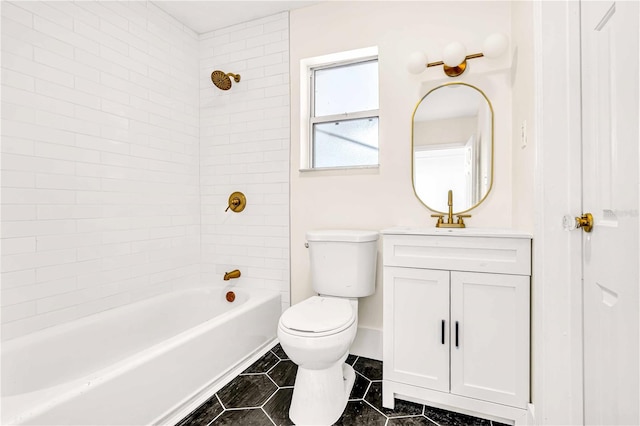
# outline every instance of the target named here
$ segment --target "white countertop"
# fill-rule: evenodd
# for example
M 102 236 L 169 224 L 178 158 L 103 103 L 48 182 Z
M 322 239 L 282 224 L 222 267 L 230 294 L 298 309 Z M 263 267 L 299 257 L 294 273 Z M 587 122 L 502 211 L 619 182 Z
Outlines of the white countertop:
M 437 236 L 462 236 L 467 237 L 471 236 L 475 237 L 516 238 L 526 238 L 530 239 L 533 237 L 528 233 L 512 229 L 496 228 L 476 228 L 472 227 L 462 228 L 437 228 L 434 226 L 430 227 L 394 227 L 381 230 L 380 233 L 384 235 L 414 235 Z

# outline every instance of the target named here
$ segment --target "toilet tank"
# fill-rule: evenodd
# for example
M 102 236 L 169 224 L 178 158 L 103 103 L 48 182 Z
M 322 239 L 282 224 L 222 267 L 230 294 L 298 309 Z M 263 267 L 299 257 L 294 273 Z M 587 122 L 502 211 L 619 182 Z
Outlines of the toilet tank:
M 350 230 L 317 230 L 307 232 L 306 237 L 309 248 L 312 287 L 318 294 L 342 297 L 362 297 L 374 294 L 375 287 L 378 231 Z

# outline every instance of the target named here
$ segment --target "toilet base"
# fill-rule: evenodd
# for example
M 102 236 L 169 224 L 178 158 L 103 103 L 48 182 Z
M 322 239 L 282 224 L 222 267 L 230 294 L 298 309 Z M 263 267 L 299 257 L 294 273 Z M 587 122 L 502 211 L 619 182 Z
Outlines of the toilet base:
M 352 367 L 344 362 L 346 356 L 329 368 L 321 370 L 312 370 L 299 367 L 297 373 L 289 414 L 291 420 L 297 425 L 330 425 L 336 422 L 344 411 L 355 380 L 355 373 Z

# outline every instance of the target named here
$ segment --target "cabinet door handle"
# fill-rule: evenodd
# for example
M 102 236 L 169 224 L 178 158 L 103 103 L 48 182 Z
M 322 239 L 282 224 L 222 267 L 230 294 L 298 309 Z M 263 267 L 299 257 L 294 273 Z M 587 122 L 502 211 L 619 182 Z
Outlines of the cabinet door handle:
M 441 323 L 441 342 L 444 346 L 445 342 L 445 320 L 442 320 Z
M 455 346 L 458 347 L 459 347 L 459 324 L 457 320 L 455 323 Z

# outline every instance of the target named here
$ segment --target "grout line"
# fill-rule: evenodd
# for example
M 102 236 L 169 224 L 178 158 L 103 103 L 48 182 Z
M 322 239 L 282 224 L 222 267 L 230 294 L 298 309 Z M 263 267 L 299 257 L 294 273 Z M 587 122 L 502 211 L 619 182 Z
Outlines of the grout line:
M 264 373 L 267 378 L 272 381 L 273 384 L 279 389 L 280 389 L 280 387 L 273 379 L 269 374 L 265 373 Z
M 441 425 L 430 418 L 425 414 L 424 415 L 425 419 L 426 418 L 430 421 L 434 423 L 435 425 L 439 426 Z
M 224 411 L 243 411 L 256 409 L 260 409 L 263 407 L 259 406 L 252 406 L 248 407 L 243 407 L 229 408 Z
M 274 421 L 264 409 L 264 408 L 261 407 L 261 409 L 266 416 L 272 423 L 274 426 L 278 426 L 277 425 Z
M 424 417 L 420 414 L 415 414 L 417 415 L 410 414 L 406 414 L 408 415 L 401 415 L 390 417 L 388 418 L 399 419 L 413 418 L 420 417 Z
M 264 374 L 269 375 L 270 372 L 278 365 L 283 361 L 281 360 L 280 360 L 276 363 L 265 372 L 261 374 Z
M 218 400 L 218 401 L 222 407 L 224 412 L 225 409 L 226 411 L 226 408 L 219 397 L 217 392 L 214 394 L 215 396 Z
M 363 396 L 359 398 L 349 398 L 348 401 L 356 401 L 363 400 L 366 395 L 366 394 L 368 390 L 368 386 L 367 388 L 363 394 Z M 369 382 L 369 386 L 368 384 L 369 387 L 371 383 L 371 380 L 370 380 L 354 369 L 354 371 L 356 375 L 356 380 L 358 375 L 362 377 Z M 355 385 L 355 380 L 354 382 L 354 387 Z M 353 392 L 353 387 L 352 390 Z
M 373 381 L 369 380 L 369 384 L 366 389 L 363 395 L 362 399 L 364 400 L 370 389 L 373 383 Z M 364 375 L 363 377 L 365 377 Z
M 206 425 L 208 426 L 212 426 L 216 421 L 226 410 L 224 410 L 216 416 L 213 420 Z
M 278 389 L 271 394 L 264 402 L 260 407 L 260 408 L 264 408 L 264 407 L 276 394 L 280 389 L 279 387 Z
M 365 399 L 363 399 L 363 402 L 370 406 L 372 408 L 383 416 L 387 419 L 388 422 L 389 418 L 389 417 L 380 410 L 375 407 Z

